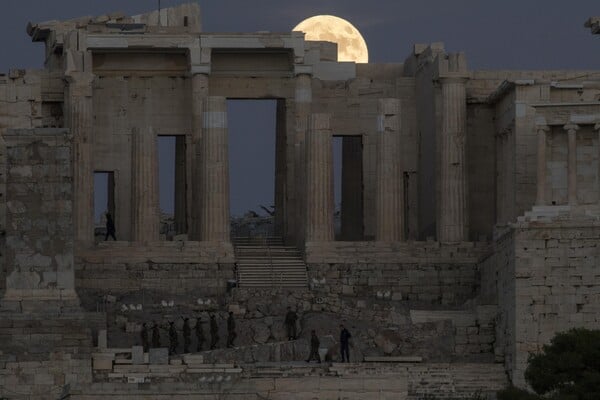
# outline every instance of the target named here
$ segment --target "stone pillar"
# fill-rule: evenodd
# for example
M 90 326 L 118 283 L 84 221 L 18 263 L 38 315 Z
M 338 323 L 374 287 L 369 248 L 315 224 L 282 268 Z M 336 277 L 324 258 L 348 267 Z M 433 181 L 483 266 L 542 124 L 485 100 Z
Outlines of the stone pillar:
M 202 159 L 201 155 L 202 151 L 203 115 L 203 104 L 208 94 L 209 77 L 205 74 L 194 74 L 192 78 L 192 138 L 191 143 L 192 151 L 187 153 L 193 157 L 190 161 L 192 168 L 192 174 L 191 197 L 193 206 L 191 208 L 191 224 L 188 228 L 188 235 L 191 240 L 200 240 L 200 231 L 202 215 L 200 205 L 202 194 L 202 185 L 201 181 L 202 171 Z
M 536 127 L 538 139 L 537 152 L 537 188 L 536 205 L 541 206 L 546 204 L 545 194 L 546 192 L 546 162 L 547 140 L 547 133 L 550 128 L 546 125 L 539 125 Z
M 443 242 L 458 242 L 466 240 L 468 227 L 467 188 L 466 161 L 465 157 L 466 141 L 466 93 L 465 86 L 466 78 L 452 77 L 450 78 L 440 78 L 442 93 L 442 117 L 440 177 L 440 220 L 438 226 L 438 241 Z
M 598 159 L 598 166 L 596 184 L 598 188 L 598 203 L 600 206 L 600 122 L 599 122 L 595 124 L 594 128 L 598 133 L 598 151 L 597 155 Z
M 159 240 L 159 207 L 158 184 L 158 172 L 156 136 L 151 126 L 145 126 L 141 129 L 135 128 L 132 134 L 132 180 L 131 184 L 132 196 L 132 241 L 141 242 L 151 242 Z
M 310 75 L 306 74 L 300 74 L 296 76 L 294 117 L 295 125 L 294 150 L 294 176 L 293 205 L 290 209 L 288 225 L 288 231 L 295 239 L 297 245 L 302 245 L 302 240 L 307 237 L 305 230 L 306 213 L 307 201 L 305 189 L 307 185 L 305 173 L 306 171 L 306 158 L 305 140 L 308 134 L 308 123 L 311 111 L 312 101 L 312 79 Z
M 400 99 L 381 99 L 379 103 L 377 155 L 376 210 L 376 240 L 390 242 L 403 240 L 404 228 L 403 214 L 402 177 L 400 173 L 399 157 L 400 111 Z
M 230 223 L 228 147 L 227 114 L 227 105 L 225 97 L 211 97 L 205 98 L 203 109 L 203 127 L 200 158 L 201 162 L 200 197 L 200 210 L 201 214 L 200 229 L 200 241 L 212 241 L 229 242 Z
M 568 175 L 568 205 L 577 205 L 577 150 L 576 133 L 579 128 L 577 124 L 568 124 L 563 127 L 567 131 L 568 137 L 568 161 L 567 165 Z
M 332 134 L 330 128 L 330 114 L 312 114 L 309 119 L 309 125 L 306 140 L 306 226 L 305 231 L 306 242 L 323 241 L 334 241 L 334 223 L 333 160 Z
M 506 222 L 505 217 L 505 195 L 504 191 L 505 171 L 505 141 L 502 133 L 500 131 L 496 136 L 496 144 L 497 148 L 496 159 L 496 172 L 497 176 L 496 189 L 496 224 L 502 224 Z
M 186 149 L 185 136 L 175 136 L 175 164 L 174 207 L 175 227 L 177 234 L 187 233 L 187 196 L 186 183 L 187 179 L 186 168 Z
M 91 152 L 92 140 L 93 117 L 92 110 L 92 84 L 94 77 L 91 73 L 79 72 L 71 72 L 68 76 L 67 119 L 66 124 L 73 136 L 73 161 L 74 165 L 73 186 L 74 193 L 73 204 L 73 218 L 75 242 L 84 246 L 90 246 L 94 241 L 94 190 L 93 186 L 94 178 L 93 161 Z
M 274 205 L 275 203 L 274 226 L 274 235 L 283 237 L 286 231 L 285 224 L 285 218 L 287 206 L 286 199 L 286 183 L 287 167 L 286 169 L 287 159 L 286 155 L 287 149 L 287 132 L 286 109 L 286 103 L 285 99 L 278 99 L 276 106 L 276 119 L 275 172 Z

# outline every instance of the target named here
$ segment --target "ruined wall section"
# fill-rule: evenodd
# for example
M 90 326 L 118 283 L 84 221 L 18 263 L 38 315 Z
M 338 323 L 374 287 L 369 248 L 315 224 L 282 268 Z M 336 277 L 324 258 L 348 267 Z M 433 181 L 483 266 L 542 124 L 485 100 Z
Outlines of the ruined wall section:
M 6 161 L 6 251 L 5 258 L 7 274 L 5 300 L 22 302 L 19 307 L 55 307 L 54 302 L 75 301 L 73 262 L 72 191 L 71 135 L 63 129 L 47 129 L 19 130 L 9 129 L 4 134 Z

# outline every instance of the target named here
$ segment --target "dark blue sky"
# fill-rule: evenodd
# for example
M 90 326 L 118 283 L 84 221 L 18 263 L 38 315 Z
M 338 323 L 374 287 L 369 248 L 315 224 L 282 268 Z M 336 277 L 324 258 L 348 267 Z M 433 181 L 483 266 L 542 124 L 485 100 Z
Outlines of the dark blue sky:
M 448 51 L 465 51 L 470 69 L 600 69 L 600 36 L 594 36 L 582 25 L 589 16 L 600 15 L 599 0 L 551 0 L 537 1 L 509 0 L 497 1 L 475 0 L 427 0 L 411 1 L 389 0 L 366 1 L 362 0 L 199 0 L 203 15 L 203 30 L 217 32 L 288 31 L 305 18 L 318 14 L 333 14 L 349 20 L 362 32 L 369 48 L 371 62 L 402 62 L 410 52 L 413 43 L 445 42 Z M 101 14 L 117 11 L 134 14 L 157 8 L 158 0 L 3 0 L 0 16 L 0 71 L 5 72 L 10 68 L 40 68 L 43 62 L 42 44 L 32 44 L 25 31 L 26 23 Z M 238 172 L 232 170 L 232 211 L 237 214 L 249 209 L 256 209 L 258 204 L 272 204 L 273 177 L 258 179 L 271 173 L 274 157 L 271 151 L 265 156 L 265 148 L 274 146 L 274 116 L 265 118 L 271 112 L 268 103 L 245 102 L 229 106 L 236 119 L 230 118 L 232 160 L 245 167 Z M 162 7 L 188 2 L 184 0 L 162 0 Z M 245 194 L 239 194 L 238 190 L 252 181 L 257 181 Z M 161 180 L 164 188 L 170 178 L 168 169 Z M 167 146 L 162 150 L 163 160 L 171 152 Z M 169 210 L 172 200 L 163 199 L 162 204 Z M 257 137 L 245 144 L 249 132 Z M 263 118 L 251 118 L 258 114 Z

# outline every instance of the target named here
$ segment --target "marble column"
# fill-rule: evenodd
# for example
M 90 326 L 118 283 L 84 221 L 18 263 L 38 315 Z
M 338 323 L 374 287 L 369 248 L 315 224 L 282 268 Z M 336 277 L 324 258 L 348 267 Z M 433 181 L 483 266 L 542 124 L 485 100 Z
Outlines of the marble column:
M 91 151 L 92 143 L 93 118 L 92 107 L 92 84 L 94 77 L 91 73 L 79 72 L 73 72 L 68 76 L 67 125 L 73 136 L 73 162 L 74 166 L 73 185 L 74 194 L 73 203 L 73 218 L 75 242 L 87 247 L 94 242 L 94 189 L 93 185 L 94 177 L 93 160 Z
M 596 130 L 598 134 L 598 138 L 597 136 L 598 142 L 597 163 L 598 166 L 597 171 L 596 183 L 598 190 L 598 203 L 600 206 L 600 122 L 599 122 L 594 125 L 594 130 Z
M 227 118 L 227 103 L 225 97 L 209 96 L 203 103 L 203 129 L 201 143 L 201 149 L 200 210 L 201 214 L 200 227 L 200 241 L 229 242 L 230 225 L 228 143 Z
M 202 193 L 202 186 L 201 182 L 202 170 L 202 159 L 201 155 L 202 151 L 203 115 L 203 104 L 208 95 L 209 83 L 209 77 L 205 74 L 194 74 L 192 78 L 192 121 L 191 152 L 186 153 L 191 155 L 191 160 L 188 161 L 192 164 L 191 173 L 191 205 L 190 210 L 191 218 L 191 222 L 188 228 L 188 236 L 190 240 L 200 240 L 200 231 L 202 215 L 200 205 Z
M 295 136 L 293 140 L 294 146 L 293 180 L 294 184 L 293 197 L 289 208 L 290 212 L 288 223 L 288 233 L 291 238 L 295 238 L 296 245 L 301 245 L 306 236 L 305 228 L 307 202 L 305 190 L 307 185 L 305 173 L 306 171 L 306 145 L 305 141 L 308 134 L 308 123 L 311 111 L 312 103 L 312 79 L 310 75 L 306 74 L 300 74 L 295 77 L 294 122 L 295 128 L 294 130 Z
M 568 205 L 577 205 L 577 148 L 576 133 L 579 128 L 577 124 L 566 124 L 563 129 L 567 131 L 568 137 L 568 160 L 567 165 L 568 177 L 567 175 L 568 183 Z
M 323 241 L 334 241 L 334 224 L 333 220 L 334 208 L 333 177 L 333 157 L 332 136 L 330 128 L 330 114 L 312 114 L 309 119 L 309 123 L 306 140 L 306 220 L 305 231 L 306 242 Z
M 131 185 L 132 193 L 132 241 L 141 242 L 151 242 L 159 240 L 159 226 L 160 222 L 159 213 L 158 178 L 157 147 L 157 138 L 151 126 L 147 125 L 140 129 L 136 127 L 132 134 L 132 181 Z
M 546 192 L 546 174 L 547 168 L 546 164 L 547 138 L 547 134 L 550 128 L 546 125 L 539 125 L 536 127 L 537 131 L 537 188 L 536 205 L 541 206 L 546 205 L 546 200 L 545 196 Z
M 399 156 L 400 115 L 400 101 L 396 99 L 381 99 L 379 103 L 377 155 L 376 208 L 376 232 L 375 237 L 377 241 L 393 242 L 403 240 L 404 229 L 403 222 L 403 213 L 402 177 L 400 173 Z
M 496 190 L 496 203 L 497 213 L 496 224 L 502 224 L 506 222 L 505 215 L 505 195 L 504 191 L 505 186 L 504 182 L 506 178 L 505 169 L 506 160 L 505 153 L 505 140 L 502 132 L 496 134 L 497 155 L 496 156 L 496 171 L 497 175 Z
M 459 242 L 467 239 L 468 221 L 466 160 L 465 156 L 466 146 L 466 91 L 465 86 L 466 78 L 440 78 L 442 93 L 442 127 L 440 145 L 441 160 L 440 167 L 440 220 L 438 224 L 438 241 L 443 242 Z

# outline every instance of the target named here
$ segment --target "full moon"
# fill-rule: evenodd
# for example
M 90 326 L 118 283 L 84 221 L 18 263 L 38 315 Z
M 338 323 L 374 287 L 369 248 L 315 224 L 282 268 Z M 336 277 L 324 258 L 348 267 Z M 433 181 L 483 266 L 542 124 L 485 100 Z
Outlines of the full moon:
M 304 20 L 295 27 L 292 31 L 301 31 L 305 33 L 306 40 L 335 42 L 338 46 L 338 61 L 350 61 L 358 63 L 368 63 L 368 49 L 365 41 L 358 29 L 349 22 L 341 18 L 330 15 L 317 15 Z

